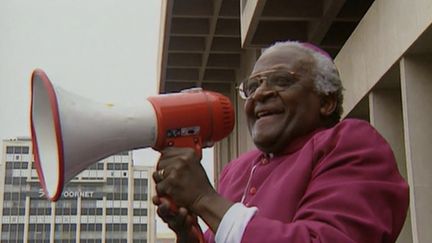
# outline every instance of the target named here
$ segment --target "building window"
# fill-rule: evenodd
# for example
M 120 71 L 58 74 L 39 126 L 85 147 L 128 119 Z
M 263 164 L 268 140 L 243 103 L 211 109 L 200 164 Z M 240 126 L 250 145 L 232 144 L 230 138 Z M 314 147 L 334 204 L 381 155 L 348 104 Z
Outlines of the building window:
M 127 163 L 107 163 L 107 169 L 110 170 L 128 170 L 128 168 L 129 164 Z
M 22 149 L 22 153 L 25 154 L 29 154 L 29 147 L 23 147 Z
M 28 235 L 30 242 L 33 240 L 33 242 L 45 242 L 46 239 L 49 243 L 50 235 L 50 224 L 30 224 L 29 227 L 29 233 Z
M 29 154 L 29 147 L 27 146 L 7 146 L 6 149 L 6 153 L 9 154 Z
M 136 216 L 147 216 L 148 212 L 147 213 L 147 209 L 143 208 L 136 208 L 134 209 L 133 210 L 133 215 Z
M 106 214 L 109 215 L 127 215 L 127 210 L 129 209 L 125 208 L 107 208 L 106 210 Z
M 147 230 L 147 225 L 145 224 L 134 224 L 133 227 L 133 231 L 136 232 L 146 232 Z
M 14 147 L 12 146 L 7 146 L 6 149 L 6 153 L 9 154 L 13 154 L 14 152 Z
M 18 146 L 15 146 L 14 149 L 14 153 L 17 154 L 22 154 L 22 147 Z

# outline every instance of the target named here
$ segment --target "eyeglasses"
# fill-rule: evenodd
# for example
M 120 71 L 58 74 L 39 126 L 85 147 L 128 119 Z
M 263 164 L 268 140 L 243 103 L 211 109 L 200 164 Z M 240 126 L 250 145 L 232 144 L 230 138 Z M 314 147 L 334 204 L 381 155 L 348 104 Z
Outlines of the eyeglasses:
M 255 75 L 247 79 L 240 84 L 238 88 L 239 93 L 240 97 L 246 100 L 253 96 L 257 89 L 261 86 L 265 80 L 267 88 L 271 89 L 278 92 L 284 91 L 294 84 L 299 80 L 295 72 L 281 71 L 272 71 L 267 74 L 263 73 Z

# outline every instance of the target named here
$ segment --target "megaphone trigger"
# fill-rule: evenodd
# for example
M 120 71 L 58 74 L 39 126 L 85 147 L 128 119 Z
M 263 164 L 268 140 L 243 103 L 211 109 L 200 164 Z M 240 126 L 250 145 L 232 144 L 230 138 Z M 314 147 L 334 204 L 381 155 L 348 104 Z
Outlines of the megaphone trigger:
M 167 140 L 166 148 L 167 147 L 176 147 L 189 148 L 193 148 L 195 151 L 196 155 L 200 158 L 202 157 L 202 139 L 198 136 L 187 136 L 185 137 L 178 137 L 170 139 Z

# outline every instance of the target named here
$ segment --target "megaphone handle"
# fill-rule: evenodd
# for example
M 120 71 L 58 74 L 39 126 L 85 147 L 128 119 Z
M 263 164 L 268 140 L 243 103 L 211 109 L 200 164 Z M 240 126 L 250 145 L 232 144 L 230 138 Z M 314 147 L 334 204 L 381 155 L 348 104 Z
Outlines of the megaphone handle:
M 202 146 L 201 139 L 198 135 L 198 137 L 194 137 L 190 136 L 191 137 L 179 137 L 175 138 L 167 143 L 168 146 L 175 147 L 187 147 L 192 148 L 194 149 L 197 156 L 201 158 L 202 154 Z M 200 226 L 199 225 L 197 220 L 193 220 L 195 221 L 192 224 L 192 232 L 198 239 L 199 243 L 205 243 L 205 241 L 203 233 Z M 164 197 L 170 201 L 171 208 L 169 209 L 173 212 L 177 212 L 178 208 L 174 201 L 170 198 L 166 197 Z
M 195 235 L 200 243 L 206 243 L 204 237 L 203 233 L 200 227 L 196 218 L 194 218 L 194 220 L 192 223 L 192 228 L 191 230 L 193 235 Z M 168 197 L 162 197 L 170 201 L 170 210 L 175 213 L 178 212 L 178 208 L 174 201 L 170 198 Z

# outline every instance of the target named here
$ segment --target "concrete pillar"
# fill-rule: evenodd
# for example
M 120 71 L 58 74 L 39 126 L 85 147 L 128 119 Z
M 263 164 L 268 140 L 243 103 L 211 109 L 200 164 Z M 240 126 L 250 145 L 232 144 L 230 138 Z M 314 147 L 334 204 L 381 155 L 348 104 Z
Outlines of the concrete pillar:
M 389 143 L 393 150 L 399 170 L 403 177 L 408 181 L 404 141 L 401 93 L 399 88 L 394 88 L 392 89 L 383 89 L 373 90 L 369 95 L 369 103 L 370 121 L 371 123 Z M 399 243 L 407 243 L 412 242 L 412 236 L 411 221 L 408 215 L 407 219 L 400 235 L 397 241 Z
M 432 230 L 429 229 L 432 222 L 432 165 L 431 161 L 432 155 L 432 131 L 431 127 L 432 121 L 432 62 L 432 56 L 420 55 L 414 56 L 406 56 L 400 61 L 401 73 L 401 82 L 403 113 L 404 127 L 405 145 L 407 164 L 407 171 L 410 188 L 410 203 L 413 238 L 413 242 L 420 243 L 432 242 Z

